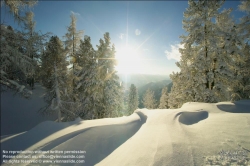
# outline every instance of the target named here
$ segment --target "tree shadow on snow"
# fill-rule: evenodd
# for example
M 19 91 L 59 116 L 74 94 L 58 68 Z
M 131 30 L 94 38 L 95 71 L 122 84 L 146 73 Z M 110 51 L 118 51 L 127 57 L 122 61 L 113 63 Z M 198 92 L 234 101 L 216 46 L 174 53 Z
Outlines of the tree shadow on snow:
M 120 124 L 101 126 L 87 128 L 70 133 L 62 136 L 54 140 L 49 142 L 42 147 L 38 147 L 38 150 L 45 151 L 53 149 L 54 150 L 79 150 L 86 151 L 84 160 L 85 160 L 84 166 L 90 166 L 94 165 L 98 163 L 110 154 L 117 148 L 125 142 L 134 135 L 147 120 L 147 116 L 140 112 L 135 112 L 141 117 L 136 121 L 132 121 L 124 124 Z M 24 150 L 42 140 L 48 136 L 52 134 L 56 132 L 55 130 L 51 133 L 48 128 L 48 132 L 43 133 L 42 135 L 36 136 L 35 133 L 29 132 L 13 138 L 13 139 L 8 140 L 1 144 L 2 149 L 9 150 Z M 1 156 L 1 164 L 2 162 L 2 154 Z M 28 137 L 31 140 L 27 140 Z
M 231 104 L 218 104 L 217 107 L 219 109 L 222 111 L 226 112 L 235 113 L 250 113 L 250 100 L 239 100 L 241 101 L 236 101 Z

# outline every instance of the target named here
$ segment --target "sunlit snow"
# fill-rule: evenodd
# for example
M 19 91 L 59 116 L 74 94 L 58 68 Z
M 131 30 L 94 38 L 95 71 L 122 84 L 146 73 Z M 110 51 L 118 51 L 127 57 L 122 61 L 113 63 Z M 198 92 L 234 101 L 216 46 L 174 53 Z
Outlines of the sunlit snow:
M 233 103 L 229 102 L 222 102 L 213 104 L 192 102 L 186 103 L 179 109 L 154 109 L 156 110 L 140 109 L 136 110 L 132 115 L 124 117 L 99 119 L 97 120 L 82 120 L 78 117 L 75 121 L 58 123 L 51 121 L 45 121 L 33 127 L 32 129 L 15 134 L 1 137 L 1 154 L 4 151 L 42 151 L 46 152 L 51 151 L 55 152 L 78 151 L 84 152 L 84 164 L 51 164 L 54 165 L 79 165 L 90 166 L 94 165 L 103 166 L 138 166 L 153 165 L 160 166 L 167 165 L 171 166 L 176 165 L 180 166 L 199 165 L 221 165 L 224 163 L 239 165 L 250 165 L 250 150 L 250 100 L 244 100 Z M 17 124 L 15 120 L 11 122 L 16 125 L 25 125 L 23 124 Z M 40 153 L 31 155 L 39 158 Z M 31 164 L 20 163 L 16 165 L 33 165 Z M 48 160 L 55 161 L 55 159 L 44 159 L 43 157 L 42 161 Z M 16 111 L 27 111 L 16 108 Z M 54 154 L 47 153 L 49 156 Z M 38 164 L 41 165 L 50 165 L 48 164 Z M 34 158 L 28 160 L 36 160 Z

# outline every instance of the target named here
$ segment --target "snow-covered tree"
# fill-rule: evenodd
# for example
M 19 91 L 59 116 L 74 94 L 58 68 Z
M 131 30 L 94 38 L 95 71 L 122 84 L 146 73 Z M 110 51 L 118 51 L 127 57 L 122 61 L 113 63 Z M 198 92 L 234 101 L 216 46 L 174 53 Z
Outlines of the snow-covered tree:
M 238 7 L 240 11 L 241 10 L 247 14 L 241 18 L 240 22 L 237 26 L 237 35 L 243 39 L 245 43 L 244 44 L 241 48 L 243 60 L 237 63 L 236 64 L 238 68 L 239 69 L 235 72 L 240 76 L 239 80 L 238 78 L 239 82 L 237 85 L 231 87 L 232 93 L 231 100 L 248 99 L 250 98 L 250 64 L 249 66 L 250 60 L 250 46 L 249 42 L 250 38 L 250 0 L 246 0 L 248 1 L 241 1 L 241 3 Z
M 235 22 L 230 15 L 232 9 L 227 9 L 229 10 L 224 10 L 218 15 L 216 19 L 216 24 L 218 29 L 218 34 L 217 36 L 219 41 L 217 45 L 218 54 L 220 55 L 218 59 L 218 65 L 216 71 L 220 71 L 215 73 L 215 81 L 221 83 L 220 87 L 224 87 L 222 88 L 228 87 L 228 95 L 233 92 L 231 91 L 232 87 L 237 87 L 240 85 L 240 81 L 242 78 L 241 74 L 239 73 L 240 71 L 239 65 L 243 63 L 245 63 L 244 60 L 243 49 L 245 44 L 244 43 L 244 39 L 242 35 L 240 34 L 238 26 Z M 225 100 L 229 100 L 230 96 L 222 98 L 224 94 L 224 97 L 226 93 L 221 93 L 218 90 L 217 95 L 218 96 L 219 96 L 220 101 L 224 99 Z
M 20 23 L 25 19 L 21 16 L 21 12 L 25 10 L 27 7 L 31 7 L 35 5 L 36 3 L 37 5 L 37 0 L 1 0 L 1 7 L 5 5 L 6 6 L 8 7 L 10 13 L 13 14 L 14 18 L 14 19 L 18 21 L 18 23 Z
M 1 84 L 22 93 L 23 95 L 28 97 L 31 93 L 30 91 L 26 89 L 24 85 L 26 81 L 25 80 L 25 75 L 33 68 L 34 64 L 32 60 L 32 59 L 25 55 L 23 50 L 22 49 L 23 37 L 22 33 L 18 32 L 19 31 L 15 32 L 10 26 L 1 25 L 1 46 L 0 55 L 1 63 L 0 67 L 1 71 Z
M 50 86 L 47 87 L 47 92 L 44 98 L 47 104 L 48 105 L 40 110 L 43 114 L 47 114 L 55 112 L 58 114 L 58 121 L 60 122 L 62 118 L 64 121 L 71 120 L 77 117 L 78 115 L 77 111 L 78 109 L 75 104 L 74 102 L 70 102 L 68 101 L 67 92 L 68 87 L 67 80 L 67 65 L 65 52 L 62 43 L 58 37 L 56 36 L 52 36 L 48 44 L 47 45 L 45 53 L 47 56 L 47 60 L 46 62 L 47 68 L 53 69 L 51 71 L 51 75 L 49 76 L 47 81 L 50 82 Z
M 157 108 L 162 109 L 167 109 L 168 107 L 168 88 L 166 87 L 165 86 L 162 90 L 160 101 L 159 107 Z
M 217 12 L 225 1 L 218 1 L 198 0 L 200 1 L 189 0 L 188 2 L 189 6 L 184 13 L 183 27 L 189 35 L 181 36 L 184 48 L 179 50 L 182 55 L 180 62 L 176 63 L 181 71 L 177 73 L 174 73 L 170 76 L 173 81 L 173 87 L 171 90 L 170 100 L 177 100 L 175 101 L 170 101 L 170 107 L 179 106 L 188 101 L 203 102 L 216 102 L 224 100 L 228 100 L 229 93 L 228 90 L 228 85 L 235 80 L 234 72 L 235 68 L 234 61 L 239 60 L 235 57 L 240 56 L 240 52 L 237 45 L 241 42 L 237 37 L 233 21 L 229 20 L 223 23 L 225 27 L 223 29 L 218 26 L 220 19 L 229 18 L 230 9 L 221 13 Z M 213 22 L 214 18 L 218 22 Z
M 83 31 L 77 31 L 76 27 L 76 23 L 77 21 L 76 16 L 72 13 L 70 17 L 71 17 L 71 21 L 70 26 L 67 27 L 67 32 L 65 36 L 66 40 L 65 42 L 66 50 L 67 55 L 70 57 L 72 66 L 72 97 L 74 100 L 75 101 L 77 100 L 74 95 L 76 88 L 77 85 L 76 85 L 75 81 L 79 71 L 81 70 L 81 68 L 78 64 L 77 59 L 79 59 L 75 56 L 77 56 L 77 52 L 79 48 L 80 44 L 80 41 L 83 34 Z
M 18 92 L 22 92 L 23 95 L 28 97 L 32 93 L 26 89 L 24 85 L 25 75 L 31 70 L 32 70 L 34 65 L 32 59 L 25 55 L 25 51 L 23 48 L 23 44 L 25 40 L 24 36 L 21 32 L 15 31 L 9 26 L 1 24 L 1 49 L 0 53 L 1 65 L 1 84 L 6 86 L 12 89 L 18 90 Z M 23 22 L 26 17 L 21 16 L 19 12 L 24 11 L 25 7 L 30 7 L 37 3 L 35 1 L 17 0 L 18 1 L 4 0 L 1 3 L 1 8 L 7 6 L 9 12 L 13 14 L 15 19 L 20 23 Z
M 128 98 L 128 110 L 129 114 L 132 114 L 138 107 L 139 102 L 138 99 L 139 99 L 138 96 L 138 92 L 136 86 L 133 84 L 131 84 Z
M 39 34 L 39 33 L 35 31 L 35 22 L 33 19 L 34 15 L 33 12 L 26 12 L 26 14 L 23 21 L 23 31 L 22 33 L 24 38 L 24 42 L 22 44 L 23 51 L 25 52 L 25 55 L 32 59 L 32 60 L 34 63 L 34 68 L 27 73 L 27 83 L 28 81 L 30 85 L 33 89 L 34 83 L 34 76 L 38 74 L 35 69 L 37 69 L 38 61 L 41 59 L 40 54 L 42 51 L 44 45 L 43 43 L 44 41 L 47 37 L 49 33 L 45 34 Z
M 76 95 L 81 104 L 80 117 L 83 119 L 93 119 L 95 110 L 97 110 L 98 102 L 98 95 L 99 97 L 98 89 L 97 70 L 97 63 L 95 57 L 95 51 L 92 46 L 90 37 L 86 36 L 85 35 L 84 41 L 81 40 L 80 46 L 79 50 L 77 54 L 77 58 L 78 64 L 82 67 L 81 70 L 77 76 L 78 76 L 76 81 L 77 85 L 76 90 Z
M 143 103 L 144 107 L 149 109 L 153 109 L 157 108 L 156 99 L 155 101 L 154 91 L 153 91 L 149 89 L 147 89 L 147 90 L 143 97 Z
M 96 60 L 98 64 L 97 67 L 98 90 L 97 90 L 99 94 L 99 103 L 98 110 L 96 110 L 95 117 L 101 118 L 104 117 L 113 117 L 118 115 L 121 108 L 122 98 L 122 88 L 120 85 L 119 78 L 116 73 L 115 66 L 117 62 L 116 63 L 115 54 L 115 49 L 114 45 L 110 46 L 111 44 L 110 40 L 109 33 L 105 33 L 104 36 L 104 40 L 100 39 L 100 43 L 97 47 L 98 49 L 96 53 Z
M 248 43 L 250 39 L 250 0 L 243 0 L 245 1 L 241 1 L 241 3 L 238 7 L 240 11 L 242 11 L 246 13 L 246 15 L 242 17 L 240 21 L 239 28 L 240 31 L 244 36 Z

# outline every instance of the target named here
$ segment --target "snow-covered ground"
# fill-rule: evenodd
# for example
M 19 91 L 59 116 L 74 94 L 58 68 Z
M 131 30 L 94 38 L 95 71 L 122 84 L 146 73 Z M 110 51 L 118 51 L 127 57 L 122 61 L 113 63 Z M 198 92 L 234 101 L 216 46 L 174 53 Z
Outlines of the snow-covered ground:
M 79 165 L 90 166 L 94 165 L 103 166 L 145 166 L 149 165 L 160 166 L 218 165 L 250 165 L 250 100 L 244 100 L 233 103 L 229 102 L 223 102 L 214 104 L 200 103 L 186 103 L 179 109 L 157 109 L 153 110 L 141 109 L 136 110 L 133 114 L 127 117 L 111 118 L 92 120 L 82 120 L 79 118 L 74 121 L 59 123 L 51 121 L 46 121 L 39 124 L 30 130 L 15 135 L 3 136 L 1 139 L 1 161 L 12 162 L 19 166 L 24 165 Z M 13 123 L 21 126 L 17 118 Z M 14 155 L 15 159 L 7 160 Z M 24 111 L 20 106 L 18 111 Z M 72 162 L 67 164 L 61 164 L 64 162 Z M 3 124 L 2 128 L 8 127 Z M 30 164 L 23 162 L 34 162 Z M 8 165 L 7 163 L 2 165 Z
M 36 83 L 35 85 L 35 89 L 32 91 L 33 95 L 31 95 L 30 99 L 27 99 L 23 98 L 11 91 L 1 93 L 1 136 L 5 135 L 18 133 L 29 130 L 38 124 L 44 121 L 49 120 L 54 120 L 57 118 L 54 116 L 49 117 L 47 116 L 42 116 L 42 115 L 38 113 L 38 110 L 45 105 L 44 100 L 43 102 L 43 97 L 45 90 L 40 84 Z

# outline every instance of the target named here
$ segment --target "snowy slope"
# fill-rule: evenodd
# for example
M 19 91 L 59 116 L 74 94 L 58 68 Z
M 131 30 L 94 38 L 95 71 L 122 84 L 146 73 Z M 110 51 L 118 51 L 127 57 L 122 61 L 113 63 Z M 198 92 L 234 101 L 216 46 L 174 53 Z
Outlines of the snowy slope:
M 23 132 L 29 130 L 38 124 L 44 121 L 49 120 L 54 120 L 55 116 L 53 117 L 43 116 L 37 112 L 40 108 L 44 106 L 45 104 L 43 100 L 43 97 L 45 90 L 40 84 L 35 84 L 35 88 L 32 92 L 31 98 L 27 99 L 23 98 L 18 95 L 14 95 L 14 92 L 10 91 L 2 93 L 1 94 L 1 136 L 5 135 L 18 133 Z
M 27 132 L 14 136 L 5 138 L 1 140 L 1 152 L 4 150 L 18 150 L 35 151 L 39 150 L 44 151 L 59 151 L 78 150 L 84 151 L 84 164 L 50 164 L 53 165 L 80 165 L 89 166 L 93 165 L 104 166 L 123 166 L 134 165 L 138 166 L 153 165 L 157 166 L 168 165 L 172 166 L 197 165 L 218 165 L 227 164 L 250 165 L 250 100 L 246 100 L 233 103 L 227 102 L 223 102 L 214 104 L 200 103 L 185 103 L 181 109 L 162 109 L 150 110 L 144 109 L 136 110 L 135 113 L 127 117 L 101 119 L 85 121 L 77 118 L 74 122 L 59 123 L 48 121 L 41 123 Z M 42 158 L 42 161 L 47 161 L 54 162 L 55 159 Z M 39 158 L 41 153 L 32 155 Z M 35 165 L 19 163 L 18 165 Z M 37 164 L 40 165 L 50 165 L 48 164 Z M 67 159 L 77 159 L 72 157 Z M 35 161 L 35 158 L 29 160 Z M 10 161 L 16 160 L 14 158 Z M 54 154 L 46 153 L 52 155 Z

